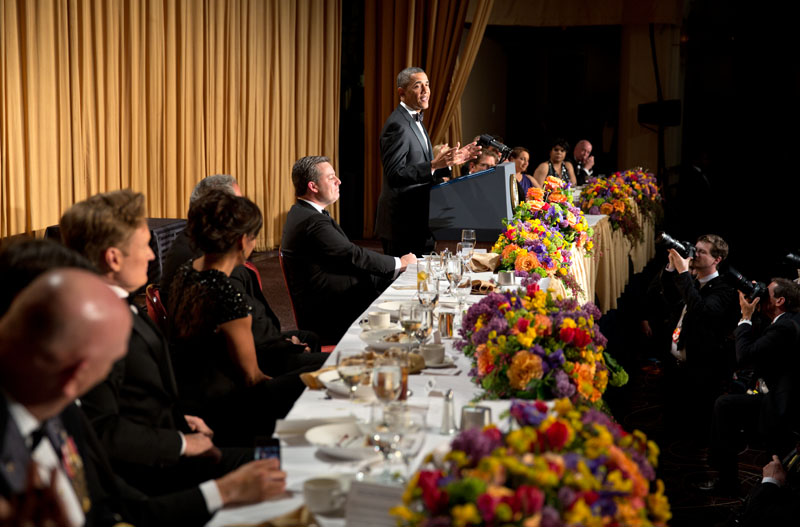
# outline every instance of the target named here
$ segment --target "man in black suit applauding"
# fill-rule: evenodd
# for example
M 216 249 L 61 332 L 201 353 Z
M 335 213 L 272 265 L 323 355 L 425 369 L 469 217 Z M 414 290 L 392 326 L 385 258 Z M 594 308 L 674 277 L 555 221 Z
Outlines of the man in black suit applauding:
M 744 430 L 752 437 L 756 433 L 767 445 L 770 452 L 783 452 L 794 446 L 795 440 L 793 433 L 800 422 L 800 312 L 800 286 L 785 278 L 776 278 L 768 285 L 768 300 L 759 307 L 770 323 L 761 331 L 756 331 L 751 323 L 755 310 L 761 299 L 756 298 L 752 301 L 739 292 L 742 317 L 735 331 L 737 360 L 739 368 L 753 368 L 756 374 L 765 381 L 768 390 L 767 394 L 728 394 L 719 397 L 715 404 L 713 434 L 709 461 L 712 467 L 719 471 L 720 478 L 704 486 L 710 490 L 737 491 L 737 454 L 741 449 L 740 430 Z
M 299 328 L 315 332 L 323 343 L 336 343 L 352 323 L 388 285 L 398 272 L 416 261 L 414 254 L 406 254 L 399 258 L 378 253 L 353 244 L 335 220 L 324 209 L 338 200 L 340 182 L 327 156 L 308 156 L 296 161 L 292 171 L 292 180 L 297 201 L 289 211 L 282 235 L 281 249 L 284 267 L 297 318 Z
M 480 147 L 474 142 L 460 148 L 458 144 L 450 149 L 446 144 L 434 158 L 432 145 L 422 119 L 423 113 L 429 106 L 431 92 L 428 77 L 420 67 L 409 67 L 400 72 L 397 78 L 397 90 L 400 97 L 400 104 L 390 115 L 384 125 L 380 138 L 380 148 L 383 167 L 383 183 L 378 205 L 376 231 L 382 242 L 385 254 L 397 256 L 410 252 L 421 255 L 433 247 L 428 242 L 430 235 L 428 226 L 430 185 L 450 176 L 449 168 L 454 164 L 461 164 L 475 158 L 480 151 Z

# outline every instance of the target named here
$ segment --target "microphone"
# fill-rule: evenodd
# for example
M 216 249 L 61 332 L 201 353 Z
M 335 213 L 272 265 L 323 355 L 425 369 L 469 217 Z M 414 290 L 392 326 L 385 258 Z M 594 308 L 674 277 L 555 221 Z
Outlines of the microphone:
M 492 147 L 498 150 L 501 154 L 503 160 L 510 154 L 511 150 L 508 146 L 495 140 L 491 135 L 485 134 L 481 134 L 478 140 L 477 144 L 482 147 Z

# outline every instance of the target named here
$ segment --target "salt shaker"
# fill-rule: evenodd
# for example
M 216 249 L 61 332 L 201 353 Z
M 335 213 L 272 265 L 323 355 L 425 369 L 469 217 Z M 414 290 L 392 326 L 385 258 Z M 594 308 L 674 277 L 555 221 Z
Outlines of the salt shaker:
M 456 432 L 455 422 L 454 399 L 454 394 L 452 389 L 449 389 L 443 399 L 442 423 L 441 424 L 440 433 L 444 435 L 450 435 Z

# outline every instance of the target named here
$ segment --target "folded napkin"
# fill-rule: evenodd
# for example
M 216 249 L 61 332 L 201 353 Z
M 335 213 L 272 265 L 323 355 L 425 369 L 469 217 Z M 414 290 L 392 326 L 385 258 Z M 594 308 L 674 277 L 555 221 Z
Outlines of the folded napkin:
M 494 292 L 496 285 L 490 281 L 478 280 L 473 280 L 471 294 L 476 295 L 485 295 L 491 292 Z
M 276 421 L 275 432 L 275 436 L 284 436 L 301 435 L 310 429 L 318 426 L 330 424 L 343 424 L 355 422 L 355 417 L 351 415 L 346 416 L 336 416 L 315 418 L 299 419 L 279 419 Z
M 473 272 L 484 272 L 489 271 L 494 272 L 499 265 L 501 260 L 501 255 L 494 253 L 474 253 L 470 261 L 470 267 Z
M 323 373 L 329 371 L 337 369 L 335 366 L 328 366 L 313 372 L 309 372 L 301 373 L 300 376 L 301 379 L 308 388 L 312 390 L 319 390 L 324 389 L 324 385 L 319 381 L 318 376 Z

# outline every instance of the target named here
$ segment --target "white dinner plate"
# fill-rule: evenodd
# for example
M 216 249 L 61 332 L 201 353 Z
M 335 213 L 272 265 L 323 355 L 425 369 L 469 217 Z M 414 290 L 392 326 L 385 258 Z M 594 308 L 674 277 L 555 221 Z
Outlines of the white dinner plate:
M 369 323 L 366 319 L 359 322 L 359 326 L 362 330 L 367 331 L 373 331 L 373 328 L 371 328 Z M 383 329 L 393 329 L 397 331 L 401 330 L 399 323 L 395 322 L 391 322 L 387 327 L 374 329 L 374 330 Z
M 356 423 L 347 423 L 343 424 L 336 424 L 324 425 L 312 428 L 306 432 L 305 437 L 310 444 L 318 447 L 318 451 L 330 456 L 345 460 L 361 460 L 370 458 L 376 455 L 375 449 L 366 445 L 366 437 Z
M 401 302 L 395 301 L 385 301 L 375 305 L 376 308 L 392 312 L 396 312 L 400 309 Z
M 378 350 L 385 350 L 394 347 L 406 347 L 411 342 L 416 342 L 416 340 L 408 341 L 409 337 L 403 333 L 400 329 L 382 329 L 362 332 L 359 336 L 369 347 Z M 386 340 L 396 335 L 399 336 L 400 340 Z
M 437 369 L 454 367 L 455 363 L 453 359 L 449 357 L 445 357 L 442 363 L 434 364 L 430 364 L 426 363 L 425 368 Z
M 317 378 L 325 387 L 331 395 L 342 397 L 349 398 L 349 387 L 343 383 L 336 370 L 330 370 L 320 374 Z M 369 400 L 375 397 L 371 385 L 360 384 L 355 391 L 355 398 Z

